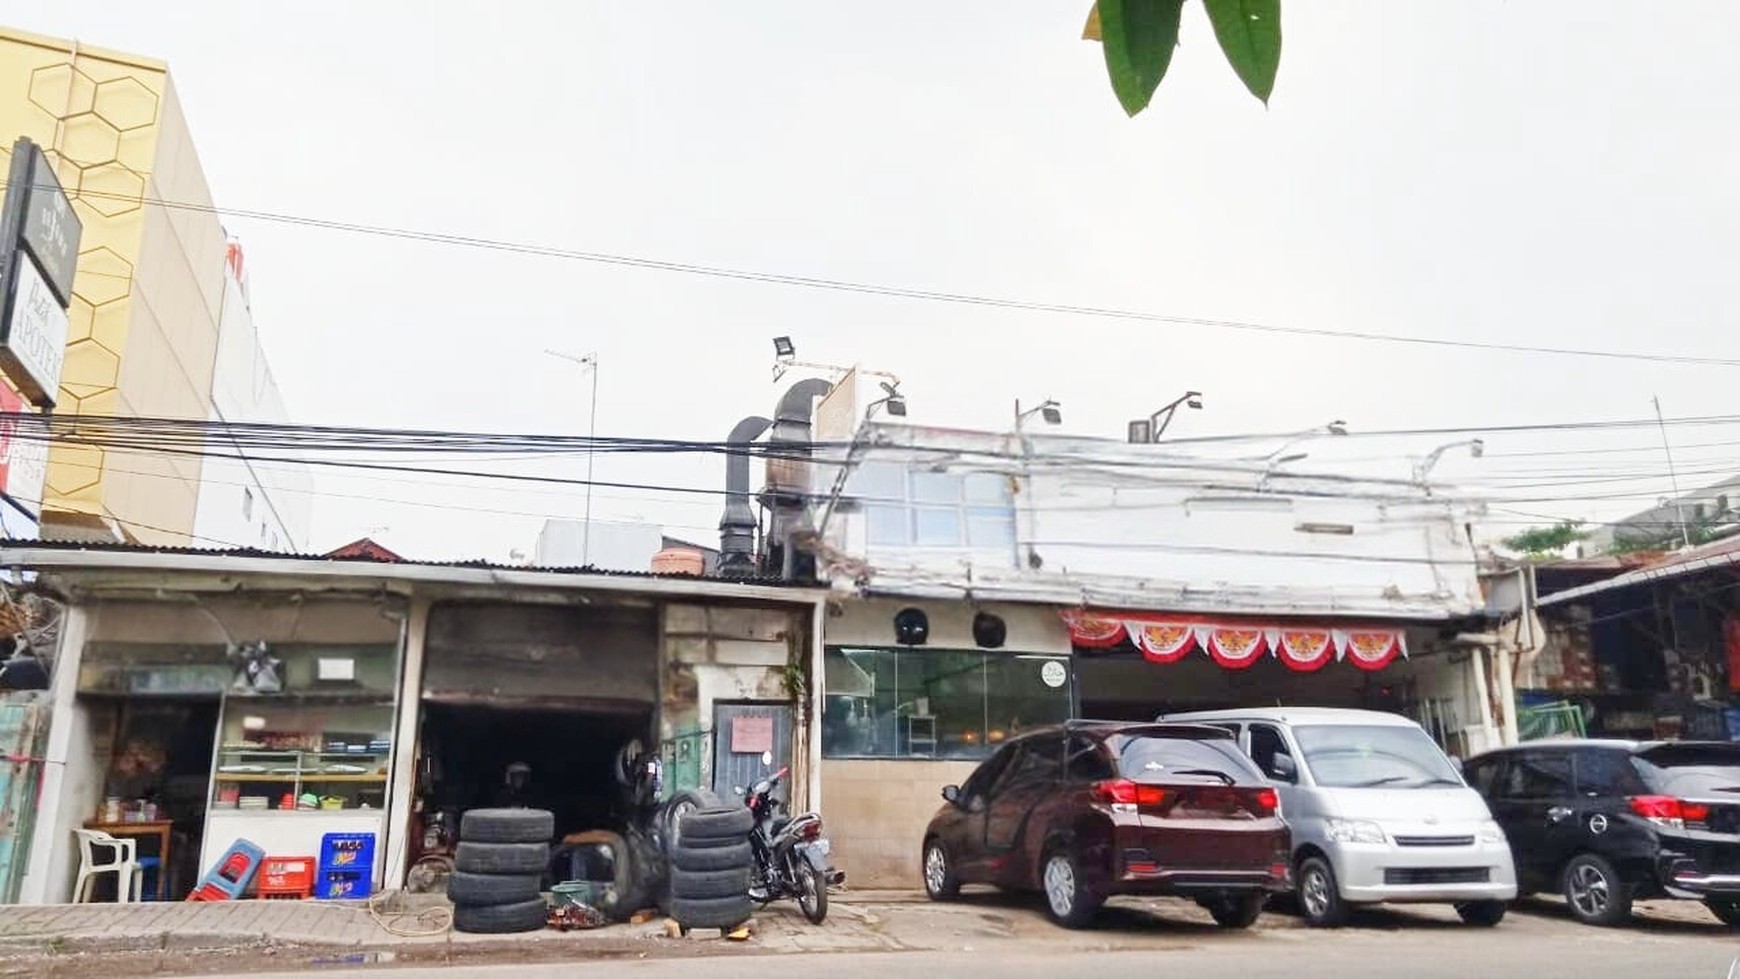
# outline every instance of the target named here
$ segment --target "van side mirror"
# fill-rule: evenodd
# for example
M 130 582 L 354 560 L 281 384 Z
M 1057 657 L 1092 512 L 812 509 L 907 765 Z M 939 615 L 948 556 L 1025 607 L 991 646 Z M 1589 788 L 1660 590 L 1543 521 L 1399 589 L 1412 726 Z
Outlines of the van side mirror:
M 951 804 L 958 804 L 960 797 L 960 791 L 958 786 L 950 784 L 944 787 L 941 791 L 942 798 L 947 802 Z
M 1270 767 L 1269 777 L 1275 781 L 1296 784 L 1298 780 L 1298 771 L 1296 763 L 1290 755 L 1278 754 L 1273 757 Z

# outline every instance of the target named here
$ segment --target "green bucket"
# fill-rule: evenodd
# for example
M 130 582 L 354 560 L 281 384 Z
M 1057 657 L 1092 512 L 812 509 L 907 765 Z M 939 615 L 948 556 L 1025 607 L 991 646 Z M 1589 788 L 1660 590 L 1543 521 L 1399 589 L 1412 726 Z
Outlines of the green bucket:
M 552 890 L 557 906 L 578 906 L 595 907 L 608 891 L 610 886 L 607 882 L 597 881 L 576 880 L 553 885 Z

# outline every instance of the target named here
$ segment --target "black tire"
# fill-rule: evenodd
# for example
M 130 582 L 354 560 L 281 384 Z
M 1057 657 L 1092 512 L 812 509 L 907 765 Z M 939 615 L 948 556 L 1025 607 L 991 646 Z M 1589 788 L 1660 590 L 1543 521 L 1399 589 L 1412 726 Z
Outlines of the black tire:
M 961 885 L 946 847 L 938 839 L 927 840 L 921 854 L 921 873 L 927 895 L 932 901 L 951 901 L 959 897 Z M 933 869 L 933 859 L 937 862 Z
M 509 843 L 503 844 L 460 842 L 456 848 L 454 862 L 456 870 L 476 874 L 541 874 L 548 868 L 552 849 L 546 843 Z
M 692 899 L 676 898 L 672 900 L 671 917 L 685 928 L 731 928 L 750 920 L 754 907 L 747 896 L 709 899 Z
M 536 931 L 546 927 L 548 908 L 542 898 L 536 900 L 493 906 L 457 906 L 453 913 L 453 927 L 460 932 L 478 934 L 503 934 Z
M 1455 909 L 1462 921 L 1469 925 L 1477 927 L 1495 927 L 1506 917 L 1508 906 L 1505 902 L 1496 900 L 1484 900 L 1456 904 Z
M 700 872 L 750 868 L 755 860 L 749 843 L 745 841 L 734 845 L 702 848 L 693 848 L 686 845 L 677 848 L 671 855 L 671 863 L 674 870 Z
M 704 847 L 710 844 L 721 845 L 746 840 L 754 825 L 754 815 L 745 807 L 731 807 L 722 806 L 695 810 L 680 817 L 678 838 L 681 846 Z
M 1713 898 L 1705 901 L 1706 907 L 1722 922 L 1732 928 L 1740 928 L 1740 899 L 1730 898 Z
M 492 843 L 548 843 L 554 835 L 554 815 L 547 810 L 490 808 L 469 810 L 461 816 L 460 839 L 467 842 Z
M 1093 918 L 1103 903 L 1103 899 L 1089 890 L 1083 877 L 1080 861 L 1067 847 L 1057 845 L 1047 850 L 1041 865 L 1042 897 L 1047 915 L 1055 924 L 1072 929 L 1085 927 Z M 1059 878 L 1054 884 L 1053 875 Z
M 1210 914 L 1218 926 L 1228 929 L 1246 929 L 1251 927 L 1259 918 L 1267 902 L 1268 894 L 1261 892 L 1236 894 L 1205 900 L 1201 904 Z
M 1612 927 L 1626 922 L 1631 916 L 1633 897 L 1631 889 L 1611 862 L 1597 854 L 1585 853 L 1575 857 L 1567 864 L 1560 881 L 1570 914 L 1581 923 L 1604 927 Z
M 797 900 L 800 910 L 812 924 L 819 925 L 825 921 L 828 910 L 828 888 L 820 873 L 802 856 L 792 856 L 795 865 L 794 874 L 799 893 Z
M 1311 856 L 1302 861 L 1299 868 L 1297 890 L 1300 912 L 1308 926 L 1320 928 L 1339 928 L 1347 922 L 1351 909 L 1340 894 L 1336 876 L 1327 859 L 1320 856 Z
M 659 815 L 659 825 L 663 847 L 668 854 L 680 844 L 680 821 L 683 816 L 692 811 L 722 807 L 722 802 L 716 794 L 704 788 L 680 791 L 664 804 Z
M 482 907 L 522 903 L 541 898 L 539 874 L 484 874 L 456 871 L 448 877 L 447 892 L 450 900 L 457 906 Z
M 749 886 L 750 872 L 747 867 L 716 871 L 677 871 L 672 875 L 671 890 L 674 898 L 685 899 L 706 899 L 745 896 Z

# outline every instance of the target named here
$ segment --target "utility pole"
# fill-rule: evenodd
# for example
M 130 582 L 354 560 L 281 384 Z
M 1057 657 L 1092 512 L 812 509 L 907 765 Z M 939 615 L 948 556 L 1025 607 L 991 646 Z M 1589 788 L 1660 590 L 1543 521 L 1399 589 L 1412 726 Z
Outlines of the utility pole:
M 1663 442 L 1672 491 L 1674 495 L 1678 522 L 1683 544 L 1688 548 L 1692 546 L 1685 517 L 1684 502 L 1681 496 L 1669 440 L 1659 401 L 1659 396 L 1653 396 L 1652 400 Z
M 598 386 L 598 356 L 595 350 L 579 357 L 546 348 L 545 354 L 579 365 L 590 374 L 591 382 L 587 449 L 586 453 L 587 463 L 584 510 L 582 566 L 590 566 L 589 549 L 595 451 L 596 413 Z

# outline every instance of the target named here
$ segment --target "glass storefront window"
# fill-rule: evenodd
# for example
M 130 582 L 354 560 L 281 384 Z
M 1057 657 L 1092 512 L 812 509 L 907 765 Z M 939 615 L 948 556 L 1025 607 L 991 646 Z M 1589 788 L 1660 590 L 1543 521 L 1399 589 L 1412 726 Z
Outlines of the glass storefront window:
M 1069 719 L 1071 712 L 1069 657 L 980 651 L 870 647 L 830 647 L 825 654 L 826 697 L 823 720 L 823 752 L 828 757 L 975 759 L 1024 731 Z

